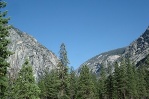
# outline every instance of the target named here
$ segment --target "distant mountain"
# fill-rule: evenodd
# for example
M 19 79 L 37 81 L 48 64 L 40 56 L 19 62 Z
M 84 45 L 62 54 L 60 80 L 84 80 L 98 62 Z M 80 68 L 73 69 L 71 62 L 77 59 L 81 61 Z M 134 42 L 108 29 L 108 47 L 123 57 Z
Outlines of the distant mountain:
M 131 60 L 136 64 L 141 60 L 146 57 L 149 53 L 149 26 L 144 33 L 136 40 L 129 45 L 126 49 L 124 54 L 123 55 L 123 56 L 131 58 L 129 59 Z
M 92 72 L 96 74 L 100 72 L 100 67 L 102 63 L 107 69 L 107 67 L 110 63 L 112 65 L 115 61 L 119 61 L 122 57 L 130 58 L 131 61 L 136 64 L 142 60 L 142 59 L 146 58 L 149 53 L 149 26 L 144 33 L 136 40 L 129 45 L 130 46 L 125 47 L 110 51 L 103 53 L 100 54 L 90 59 L 82 64 L 76 71 L 78 74 L 80 71 L 82 66 L 84 65 L 88 65 L 88 66 Z
M 36 39 L 24 32 L 23 32 L 16 28 L 12 27 L 9 31 L 10 35 L 8 39 L 10 39 L 11 43 L 9 44 L 8 49 L 14 53 L 14 54 L 9 57 L 8 61 L 10 64 L 10 68 L 8 70 L 9 74 L 11 77 L 15 77 L 22 66 L 23 62 L 24 64 L 25 59 L 29 59 L 30 64 L 33 66 L 34 75 L 36 78 L 41 74 L 43 70 L 47 69 L 51 70 L 51 69 L 55 68 L 58 62 L 58 59 L 55 54 L 51 51 L 50 51 L 45 47 L 39 43 L 38 43 Z

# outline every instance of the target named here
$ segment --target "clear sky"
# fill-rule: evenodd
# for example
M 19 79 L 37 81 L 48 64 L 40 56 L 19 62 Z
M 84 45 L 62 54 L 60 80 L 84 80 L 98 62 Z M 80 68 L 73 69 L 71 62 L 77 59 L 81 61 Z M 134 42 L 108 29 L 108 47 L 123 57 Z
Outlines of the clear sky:
M 12 17 L 9 23 L 22 31 L 26 32 L 34 37 L 43 45 L 53 52 L 59 57 L 59 49 L 62 42 L 65 43 L 68 54 L 68 57 L 70 62 L 70 66 L 74 66 L 75 69 L 79 67 L 82 63 L 94 56 L 106 51 L 127 46 L 141 35 L 149 25 L 149 0 L 5 0 L 7 3 L 8 16 Z

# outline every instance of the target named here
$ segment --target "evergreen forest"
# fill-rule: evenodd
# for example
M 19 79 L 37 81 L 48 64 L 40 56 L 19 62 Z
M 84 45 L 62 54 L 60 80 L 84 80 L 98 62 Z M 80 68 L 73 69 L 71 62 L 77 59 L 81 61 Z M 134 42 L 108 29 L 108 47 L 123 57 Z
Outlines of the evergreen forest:
M 0 11 L 0 99 L 149 99 L 149 56 L 141 63 L 137 67 L 128 59 L 122 59 L 121 62 L 115 62 L 114 65 L 110 65 L 106 69 L 104 65 L 100 65 L 100 71 L 98 75 L 92 73 L 92 72 L 87 65 L 82 66 L 80 74 L 76 74 L 74 68 L 69 66 L 69 60 L 68 60 L 66 48 L 64 43 L 61 44 L 59 54 L 59 62 L 56 68 L 50 71 L 48 69 L 43 71 L 42 75 L 39 75 L 38 79 L 35 79 L 32 67 L 28 59 L 24 60 L 24 63 L 16 78 L 9 78 L 7 73 L 7 69 L 10 64 L 5 60 L 13 53 L 8 50 L 7 45 L 11 42 L 7 38 L 9 35 L 8 29 L 11 28 L 8 24 L 10 18 L 6 18 L 7 11 Z M 5 1 L 0 0 L 0 9 L 4 8 L 6 5 Z

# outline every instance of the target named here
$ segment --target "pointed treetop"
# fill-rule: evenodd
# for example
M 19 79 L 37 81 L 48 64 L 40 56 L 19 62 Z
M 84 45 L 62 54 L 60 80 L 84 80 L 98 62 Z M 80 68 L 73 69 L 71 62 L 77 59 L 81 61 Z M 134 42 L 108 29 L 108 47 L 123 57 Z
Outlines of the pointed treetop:
M 0 1 L 0 8 L 4 8 L 5 7 L 7 3 L 1 0 Z
M 60 47 L 60 52 L 59 50 L 60 56 L 60 60 L 63 65 L 66 66 L 69 64 L 69 61 L 67 57 L 67 53 L 66 48 L 64 43 L 62 43 Z

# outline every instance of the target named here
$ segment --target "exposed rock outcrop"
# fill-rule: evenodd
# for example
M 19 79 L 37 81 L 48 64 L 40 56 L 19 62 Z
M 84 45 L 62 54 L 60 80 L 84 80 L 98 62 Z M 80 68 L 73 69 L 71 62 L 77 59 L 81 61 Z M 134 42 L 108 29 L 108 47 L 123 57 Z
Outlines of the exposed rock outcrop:
M 129 45 L 126 49 L 124 54 L 123 55 L 123 56 L 130 57 L 130 61 L 131 60 L 136 64 L 141 60 L 146 57 L 149 53 L 149 26 L 144 33 L 136 40 Z
M 55 54 L 50 51 L 45 47 L 37 42 L 37 40 L 31 36 L 24 32 L 22 32 L 14 27 L 9 30 L 10 33 L 10 37 L 7 39 L 10 39 L 11 43 L 9 44 L 8 49 L 14 53 L 15 54 L 11 55 L 8 59 L 9 64 L 10 62 L 10 68 L 8 70 L 11 77 L 16 76 L 21 67 L 25 60 L 26 59 L 28 58 L 31 65 L 33 66 L 34 76 L 37 78 L 43 70 L 47 69 L 51 70 L 51 69 L 55 68 L 58 62 L 58 59 Z
M 133 42 L 128 46 L 123 48 L 118 49 L 103 53 L 96 56 L 83 63 L 76 71 L 79 75 L 79 73 L 81 69 L 82 65 L 88 65 L 88 66 L 92 72 L 96 74 L 99 73 L 101 64 L 105 64 L 104 65 L 107 69 L 108 64 L 112 64 L 116 61 L 118 61 L 123 57 L 131 58 L 129 59 L 136 64 L 141 60 L 145 58 L 149 53 L 149 26 L 144 33 L 136 40 Z

